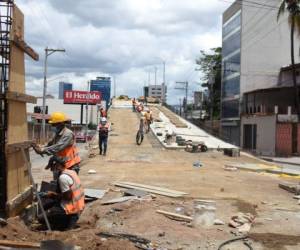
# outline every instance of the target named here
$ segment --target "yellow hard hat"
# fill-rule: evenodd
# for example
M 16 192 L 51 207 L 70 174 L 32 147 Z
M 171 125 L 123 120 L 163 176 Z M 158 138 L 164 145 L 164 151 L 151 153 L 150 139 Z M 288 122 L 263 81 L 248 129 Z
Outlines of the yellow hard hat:
M 66 115 L 64 113 L 60 112 L 55 112 L 51 114 L 49 121 L 50 124 L 62 123 L 68 121 L 68 119 Z

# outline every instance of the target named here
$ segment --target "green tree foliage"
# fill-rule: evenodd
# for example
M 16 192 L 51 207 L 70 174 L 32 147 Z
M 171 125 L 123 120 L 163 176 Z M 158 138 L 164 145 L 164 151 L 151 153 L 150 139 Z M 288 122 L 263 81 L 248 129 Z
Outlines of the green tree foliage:
M 96 130 L 97 128 L 97 124 L 95 124 L 91 122 L 88 124 L 88 129 L 91 130 Z
M 198 59 L 196 59 L 196 64 L 200 66 L 200 70 L 202 73 L 202 79 L 201 77 L 202 87 L 208 88 L 208 99 L 204 103 L 204 108 L 209 114 L 211 106 L 213 107 L 213 116 L 216 120 L 220 118 L 220 110 L 221 88 L 221 78 L 222 56 L 222 47 L 216 48 L 211 48 L 209 54 L 202 50 L 200 55 Z M 212 82 L 214 84 L 209 84 Z

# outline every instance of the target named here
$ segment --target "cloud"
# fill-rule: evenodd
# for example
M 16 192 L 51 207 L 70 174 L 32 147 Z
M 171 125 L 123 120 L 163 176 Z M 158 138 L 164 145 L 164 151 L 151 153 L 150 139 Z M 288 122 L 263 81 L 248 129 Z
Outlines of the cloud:
M 167 65 L 166 71 L 169 88 L 168 102 L 173 103 L 181 93 L 173 90 L 175 81 L 188 80 L 192 82 L 199 81 L 199 74 L 192 71 L 196 66 L 194 62 L 200 51 L 221 45 L 221 14 L 229 4 L 214 0 L 208 2 L 203 0 L 116 0 L 112 1 L 102 0 L 87 0 L 83 1 L 59 0 L 15 0 L 25 15 L 25 33 L 27 42 L 40 54 L 40 62 L 34 62 L 29 59 L 26 60 L 27 84 L 27 91 L 31 93 L 41 92 L 41 85 L 43 81 L 43 72 L 44 50 L 46 46 L 53 48 L 65 48 L 67 53 L 55 53 L 48 58 L 48 78 L 53 79 L 68 79 L 76 83 L 76 87 L 83 88 L 87 80 L 103 74 L 116 75 L 118 80 L 118 93 L 139 96 L 144 83 L 148 81 L 148 71 L 152 70 L 152 79 L 154 79 L 153 72 L 154 65 L 158 66 L 160 77 L 162 60 L 166 61 Z M 54 87 L 48 90 L 56 93 L 58 88 Z M 53 80 L 52 84 L 57 86 L 58 80 Z M 196 84 L 192 89 L 197 89 Z

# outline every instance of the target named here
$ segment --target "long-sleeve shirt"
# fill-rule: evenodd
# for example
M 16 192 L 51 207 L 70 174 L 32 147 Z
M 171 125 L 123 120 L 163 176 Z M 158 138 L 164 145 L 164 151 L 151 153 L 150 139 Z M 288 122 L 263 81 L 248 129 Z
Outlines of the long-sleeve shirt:
M 75 137 L 74 138 L 74 133 L 69 129 L 68 128 L 64 128 L 61 132 L 57 133 L 54 137 L 47 145 L 44 149 L 43 151 L 47 154 L 50 155 L 54 155 L 63 150 L 69 146 L 73 145 Z

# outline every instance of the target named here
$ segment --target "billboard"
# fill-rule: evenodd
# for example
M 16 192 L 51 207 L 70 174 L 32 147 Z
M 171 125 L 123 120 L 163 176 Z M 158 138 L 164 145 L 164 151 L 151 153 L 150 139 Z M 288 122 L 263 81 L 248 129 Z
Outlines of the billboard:
M 85 91 L 76 91 L 68 90 L 64 92 L 64 104 L 86 104 L 95 105 L 99 103 L 101 103 L 101 92 L 97 91 L 89 91 L 91 92 Z

